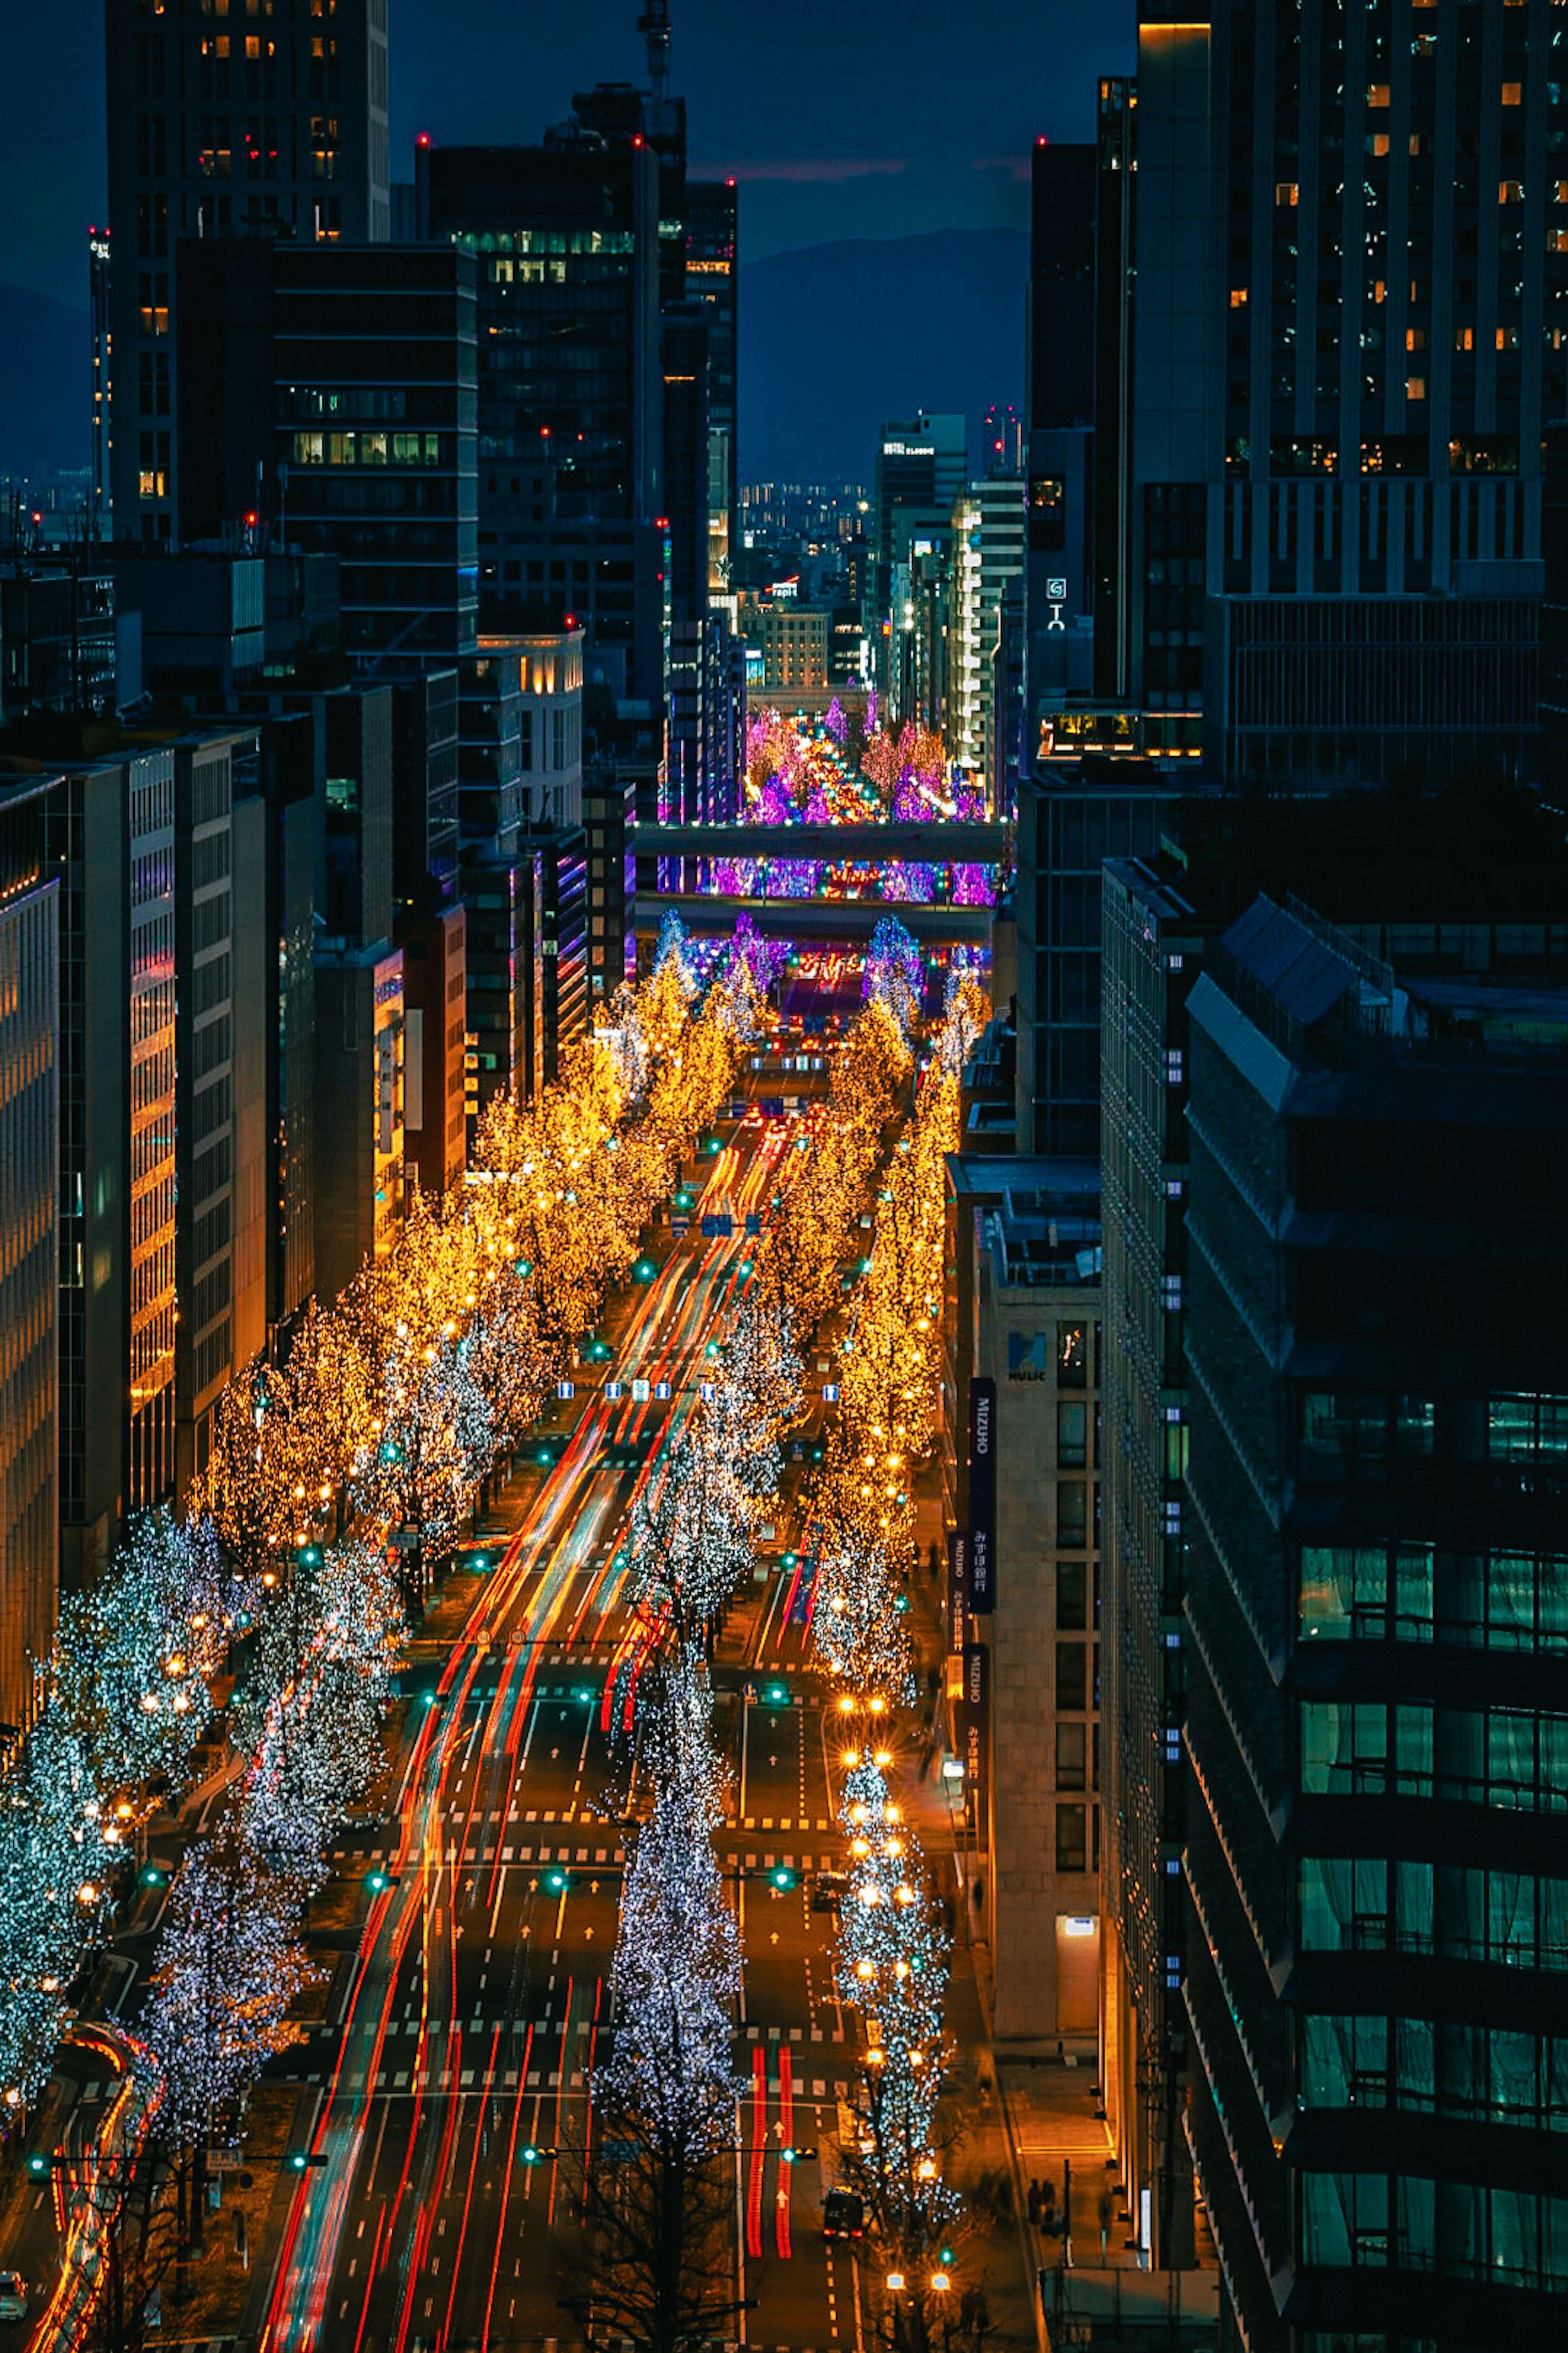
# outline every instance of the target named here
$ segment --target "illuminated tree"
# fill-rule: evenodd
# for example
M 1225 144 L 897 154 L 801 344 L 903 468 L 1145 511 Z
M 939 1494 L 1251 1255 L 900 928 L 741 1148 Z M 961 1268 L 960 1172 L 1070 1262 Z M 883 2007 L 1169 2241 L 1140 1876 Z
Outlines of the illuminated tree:
M 300 1563 L 261 1624 L 260 1659 L 249 1730 L 254 1750 L 239 1814 L 248 1847 L 279 1880 L 309 1895 L 326 1880 L 326 1849 L 348 1806 L 375 1780 L 384 1765 L 382 1727 L 396 1658 L 405 1631 L 400 1598 L 383 1555 L 364 1544 L 351 1544 Z
M 840 1525 L 835 1542 L 825 1550 L 816 1580 L 812 1622 L 813 1647 L 832 1676 L 857 1694 L 882 1695 L 891 1707 L 908 1707 L 915 1697 L 913 1649 L 904 1613 L 907 1604 L 883 1544 Z
M 165 2080 L 164 2118 L 174 2147 L 191 2166 L 191 2217 L 199 2234 L 206 2151 L 215 2137 L 236 2126 L 241 2104 L 268 2060 L 302 2039 L 287 2016 L 294 2000 L 318 1977 L 292 1930 L 292 1898 L 258 1864 L 255 1854 L 229 1823 L 191 1847 L 173 1883 L 151 1977 L 154 1993 L 145 2029 Z
M 180 1775 L 200 1738 L 211 1707 L 204 1677 L 216 1670 L 226 1641 L 229 1622 L 211 1525 L 203 1521 L 182 1525 L 164 1508 L 137 1519 L 104 1578 L 82 1591 L 62 1597 L 54 1652 L 47 1671 L 51 1715 L 63 1735 L 77 1744 L 89 1784 L 111 1823 L 132 1824 L 147 1812 L 150 1785 Z
M 595 2244 L 591 2305 L 600 2327 L 652 2353 L 676 2353 L 719 2333 L 737 2308 L 726 2260 L 732 2194 L 731 2173 L 737 2083 L 731 2060 L 734 2005 L 741 1981 L 739 1941 L 713 1851 L 710 1797 L 700 1772 L 695 1788 L 683 1771 L 658 1783 L 650 1817 L 634 1833 L 611 1982 L 615 2034 L 612 2058 L 594 2084 L 605 2156 L 587 2172 L 584 2201 Z M 577 2284 L 567 2302 L 585 2317 L 588 2294 Z

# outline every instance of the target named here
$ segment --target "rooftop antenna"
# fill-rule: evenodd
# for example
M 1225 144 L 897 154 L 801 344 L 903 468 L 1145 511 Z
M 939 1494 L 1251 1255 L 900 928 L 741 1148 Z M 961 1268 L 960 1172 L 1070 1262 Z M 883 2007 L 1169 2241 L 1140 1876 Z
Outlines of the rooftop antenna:
M 645 37 L 652 95 L 656 105 L 662 105 L 668 95 L 670 37 L 668 0 L 647 0 L 637 27 Z

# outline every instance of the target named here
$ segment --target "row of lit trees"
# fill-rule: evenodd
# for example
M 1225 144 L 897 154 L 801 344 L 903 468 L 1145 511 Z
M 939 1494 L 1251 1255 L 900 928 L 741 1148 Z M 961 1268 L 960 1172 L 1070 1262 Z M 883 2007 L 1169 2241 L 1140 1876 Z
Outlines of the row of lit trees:
M 955 966 L 949 975 L 945 1011 L 931 1040 L 913 1113 L 890 1156 L 877 1198 L 872 1245 L 858 1291 L 852 1328 L 842 1344 L 840 1413 L 828 1437 L 816 1496 L 825 1538 L 814 1627 L 817 1646 L 833 1673 L 864 1690 L 880 1685 L 891 1700 L 906 1696 L 910 1662 L 896 1627 L 899 1592 L 914 1562 L 913 1465 L 929 1451 L 937 1431 L 941 1398 L 946 1205 L 945 1160 L 960 1141 L 960 1073 L 987 1016 L 985 998 L 965 968 Z
M 662 937 L 653 975 L 616 998 L 611 1028 L 582 1049 L 559 1083 L 526 1110 L 502 1099 L 486 1113 L 468 1185 L 446 1216 L 416 1200 L 399 1246 L 383 1266 L 366 1269 L 335 1306 L 310 1310 L 284 1364 L 250 1366 L 221 1400 L 213 1454 L 183 1525 L 165 1512 L 143 1516 L 94 1589 L 64 1606 L 40 1714 L 0 1788 L 0 2101 L 18 2115 L 47 2075 L 69 1985 L 109 1923 L 109 1893 L 142 1823 L 186 1778 L 211 1708 L 207 1687 L 237 1634 L 258 1622 L 241 1729 L 254 1757 L 234 1835 L 244 1850 L 240 1873 L 268 1873 L 285 1919 L 320 1876 L 328 1819 L 371 1769 L 402 1610 L 382 1562 L 388 1536 L 402 1543 L 417 1581 L 528 1421 L 635 1254 L 639 1229 L 729 1092 L 772 973 L 752 937 L 738 938 L 703 981 L 677 923 Z
M 814 1651 L 836 1683 L 838 1718 L 847 1743 L 840 1820 L 849 1845 L 849 1875 L 836 1936 L 835 1970 L 838 1995 L 863 2013 L 862 2103 L 853 2140 L 840 2151 L 840 2184 L 860 2195 L 881 2275 L 879 2332 L 895 2353 L 921 2353 L 972 2337 L 980 2324 L 978 2295 L 954 2299 L 950 2269 L 964 2211 L 943 2170 L 953 2131 L 941 2094 L 952 2053 L 944 2020 L 950 1947 L 929 1870 L 887 1782 L 900 1713 L 912 1705 L 916 1690 L 904 1585 L 914 1556 L 913 1463 L 933 1441 L 941 1399 L 946 1155 L 959 1144 L 959 1075 L 987 1015 L 984 997 L 962 967 L 950 975 L 944 1014 L 931 1041 L 914 1107 L 878 1187 L 872 1241 L 843 1350 L 839 1412 L 827 1438 L 814 1499 L 823 1531 L 812 1621 Z M 871 986 L 901 1008 L 919 1006 L 922 982 L 911 944 L 889 924 L 872 944 Z

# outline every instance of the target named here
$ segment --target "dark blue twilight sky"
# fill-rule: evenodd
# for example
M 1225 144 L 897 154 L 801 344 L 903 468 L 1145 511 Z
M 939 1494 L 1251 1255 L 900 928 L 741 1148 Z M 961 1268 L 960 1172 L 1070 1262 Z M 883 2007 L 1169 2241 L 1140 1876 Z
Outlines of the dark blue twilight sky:
M 984 0 L 973 10 L 934 0 L 674 0 L 672 87 L 687 95 L 692 161 L 700 171 L 734 172 L 742 183 L 742 259 L 840 237 L 901 236 L 935 228 L 1026 223 L 1027 152 L 1039 132 L 1064 140 L 1092 136 L 1095 77 L 1131 66 L 1133 0 L 1087 10 L 1079 0 Z M 393 176 L 408 176 L 415 132 L 454 140 L 530 141 L 567 111 L 572 92 L 597 79 L 641 79 L 644 65 L 631 0 L 391 0 Z M 9 106 L 0 153 L 0 282 L 30 287 L 80 308 L 86 303 L 85 229 L 104 209 L 101 0 L 53 0 L 29 7 L 0 1 Z

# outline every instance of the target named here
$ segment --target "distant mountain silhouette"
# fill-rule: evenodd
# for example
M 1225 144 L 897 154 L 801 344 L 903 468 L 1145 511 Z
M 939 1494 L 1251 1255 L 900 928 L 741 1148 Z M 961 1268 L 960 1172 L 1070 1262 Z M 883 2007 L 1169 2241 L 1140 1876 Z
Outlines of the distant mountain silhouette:
M 90 340 L 89 314 L 31 290 L 0 285 L 0 470 L 37 475 L 52 470 L 82 468 L 90 461 Z
M 876 438 L 883 419 L 916 410 L 961 411 L 970 418 L 972 445 L 980 417 L 994 401 L 1022 405 L 1027 234 L 1020 229 L 997 228 L 938 232 L 903 239 L 843 241 L 779 253 L 742 267 L 740 288 L 740 470 L 743 480 L 872 480 Z

